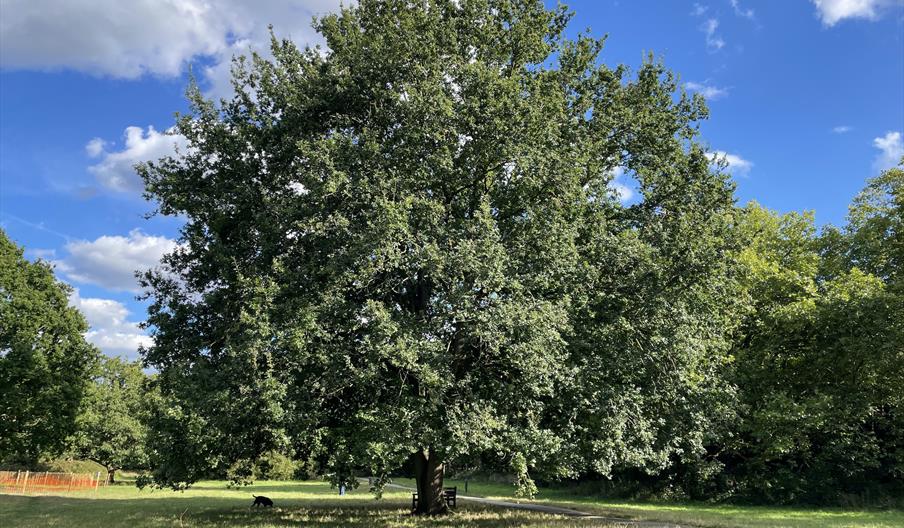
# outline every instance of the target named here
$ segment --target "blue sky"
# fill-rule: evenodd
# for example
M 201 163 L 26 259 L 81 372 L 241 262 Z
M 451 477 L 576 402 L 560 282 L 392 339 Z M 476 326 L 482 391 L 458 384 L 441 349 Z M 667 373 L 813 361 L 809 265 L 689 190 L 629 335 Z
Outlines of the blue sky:
M 335 9 L 334 0 L 241 1 L 237 0 L 132 0 L 0 0 L 0 225 L 32 257 L 54 262 L 58 277 L 77 288 L 71 302 L 84 311 L 92 327 L 87 337 L 108 354 L 136 357 L 136 347 L 149 339 L 137 326 L 145 311 L 131 270 L 153 266 L 174 244 L 180 222 L 174 219 L 144 217 L 153 207 L 142 199 L 132 164 L 169 153 L 175 139 L 162 133 L 173 125 L 173 113 L 186 109 L 183 94 L 189 64 L 210 95 L 228 94 L 228 58 L 251 49 L 266 50 L 267 24 L 302 44 L 320 42 L 309 25 L 312 14 Z M 570 32 L 588 29 L 594 36 L 610 35 L 602 59 L 611 66 L 621 62 L 635 69 L 650 51 L 678 73 L 686 89 L 707 95 L 712 117 L 702 125 L 702 139 L 714 150 L 727 156 L 741 203 L 754 199 L 778 211 L 815 210 L 818 223 L 843 224 L 848 203 L 869 178 L 904 156 L 904 0 L 708 0 L 569 1 L 575 14 Z

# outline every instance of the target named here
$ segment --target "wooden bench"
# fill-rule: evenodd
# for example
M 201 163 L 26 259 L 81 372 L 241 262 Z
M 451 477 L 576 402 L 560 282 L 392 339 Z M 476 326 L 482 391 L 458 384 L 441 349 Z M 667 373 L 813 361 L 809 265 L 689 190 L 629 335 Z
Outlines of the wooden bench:
M 457 485 L 452 487 L 448 487 L 443 489 L 443 498 L 447 506 L 454 508 L 457 506 Z M 416 511 L 418 503 L 418 493 L 414 492 L 412 495 L 412 511 Z

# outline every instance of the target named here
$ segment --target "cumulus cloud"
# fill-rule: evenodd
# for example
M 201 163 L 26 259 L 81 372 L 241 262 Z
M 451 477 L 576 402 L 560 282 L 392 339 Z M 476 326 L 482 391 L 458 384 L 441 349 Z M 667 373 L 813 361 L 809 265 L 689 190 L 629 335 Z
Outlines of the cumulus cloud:
M 848 132 L 852 130 L 852 127 L 845 125 L 839 125 L 832 128 L 831 131 L 836 134 L 843 134 Z
M 740 156 L 740 155 L 717 150 L 709 154 L 710 159 L 715 163 L 718 163 L 723 160 L 727 163 L 727 171 L 737 177 L 745 177 L 754 165 L 751 161 L 747 160 Z
M 716 52 L 720 50 L 724 47 L 725 43 L 721 36 L 716 33 L 719 26 L 719 20 L 714 18 L 709 18 L 700 26 L 700 30 L 705 33 L 707 49 L 711 52 Z
M 904 143 L 901 132 L 893 131 L 889 131 L 883 136 L 874 138 L 873 144 L 881 152 L 874 162 L 874 168 L 880 171 L 888 169 L 898 165 L 904 155 Z
M 145 270 L 157 266 L 162 256 L 176 247 L 176 242 L 163 236 L 150 236 L 136 229 L 131 231 L 127 236 L 102 236 L 93 241 L 82 240 L 69 242 L 64 246 L 68 254 L 61 260 L 54 261 L 57 270 L 73 282 L 96 285 L 116 291 L 140 292 L 134 273 L 138 270 Z
M 118 151 L 107 151 L 109 143 L 99 138 L 92 139 L 85 147 L 89 156 L 101 159 L 97 163 L 89 167 L 89 171 L 106 187 L 118 191 L 140 192 L 143 188 L 143 183 L 133 167 L 140 162 L 151 161 L 173 154 L 178 147 L 184 149 L 187 145 L 186 137 L 170 132 L 159 132 L 149 126 L 145 132 L 141 127 L 131 126 L 126 128 L 124 135 L 124 148 Z
M 154 341 L 139 327 L 138 323 L 129 321 L 130 312 L 122 303 L 114 300 L 97 298 L 82 298 L 77 289 L 70 295 L 70 305 L 78 309 L 85 317 L 89 325 L 89 330 L 85 334 L 86 340 L 95 345 L 106 354 L 112 356 L 125 356 L 131 359 L 137 358 L 139 346 L 150 346 Z
M 725 96 L 729 93 L 727 89 L 709 85 L 705 83 L 688 82 L 684 84 L 685 89 L 702 94 L 707 100 L 715 100 Z
M 4 69 L 29 69 L 46 70 L 69 69 L 100 75 L 122 78 L 136 78 L 146 74 L 174 77 L 182 72 L 186 62 L 200 58 L 212 65 L 211 74 L 219 72 L 224 63 L 226 71 L 233 54 L 253 48 L 266 52 L 269 48 L 268 24 L 273 24 L 279 34 L 303 43 L 316 42 L 317 38 L 310 24 L 312 16 L 334 10 L 339 6 L 339 0 L 263 0 L 252 2 L 241 0 L 68 0 L 3 0 L 3 15 L 0 19 L 0 39 L 4 43 L 0 63 Z
M 692 8 L 691 15 L 696 16 L 701 16 L 708 11 L 708 6 L 705 6 L 698 3 L 694 3 Z
M 49 0 L 9 0 L 4 3 L 4 15 L 0 24 L 0 33 L 4 44 L 3 67 L 15 69 L 58 69 L 65 68 L 118 77 L 134 78 L 146 73 L 178 75 L 185 60 L 194 56 L 215 54 L 227 46 L 222 35 L 228 28 L 227 22 L 214 6 L 197 1 L 167 1 L 141 0 L 126 2 L 115 0 L 71 0 L 64 2 Z
M 904 0 L 811 0 L 817 9 L 817 14 L 825 26 L 831 27 L 843 20 L 851 18 L 858 18 L 870 20 L 877 20 L 885 8 L 894 5 L 900 6 L 904 4 Z

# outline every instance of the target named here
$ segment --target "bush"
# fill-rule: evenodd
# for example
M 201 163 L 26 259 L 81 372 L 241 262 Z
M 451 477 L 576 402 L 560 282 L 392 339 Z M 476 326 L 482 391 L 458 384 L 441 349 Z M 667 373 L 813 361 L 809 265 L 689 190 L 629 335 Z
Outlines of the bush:
M 288 456 L 277 451 L 268 451 L 255 461 L 247 460 L 241 460 L 234 463 L 227 471 L 225 477 L 237 484 L 247 484 L 255 480 L 292 480 L 304 472 L 304 465 L 293 460 Z
M 258 462 L 255 466 L 254 473 L 254 478 L 261 480 L 291 480 L 295 478 L 296 472 L 301 465 L 282 453 L 272 451 L 265 454 Z
M 298 461 L 295 472 L 294 478 L 300 480 L 317 480 L 321 474 L 320 464 L 314 458 L 310 458 L 304 461 Z

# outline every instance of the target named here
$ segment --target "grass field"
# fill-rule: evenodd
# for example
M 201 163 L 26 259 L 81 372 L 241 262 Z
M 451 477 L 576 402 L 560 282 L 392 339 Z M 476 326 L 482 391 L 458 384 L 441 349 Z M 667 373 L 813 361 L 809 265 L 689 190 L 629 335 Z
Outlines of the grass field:
M 422 519 L 409 517 L 410 492 L 402 490 L 387 490 L 384 500 L 375 502 L 364 486 L 341 497 L 324 482 L 259 482 L 249 487 L 231 490 L 221 481 L 205 481 L 184 492 L 138 489 L 126 483 L 91 492 L 36 496 L 0 495 L 0 527 L 117 527 L 138 528 L 162 526 L 191 527 L 271 527 L 294 526 L 341 527 L 538 527 L 597 527 L 616 526 L 601 521 L 485 507 L 461 501 L 457 513 L 445 517 Z M 602 514 L 716 527 L 864 527 L 887 528 L 904 526 L 903 512 L 819 510 L 784 508 L 750 508 L 689 504 L 665 504 L 610 502 L 566 495 L 559 491 L 542 490 L 538 502 L 563 505 Z M 511 497 L 511 488 L 504 485 L 471 482 L 469 494 L 503 498 Z M 270 496 L 277 505 L 272 508 L 250 509 L 253 494 Z M 463 493 L 463 482 L 450 481 L 447 485 L 459 485 L 459 493 Z M 405 486 L 411 482 L 403 479 L 396 482 Z
M 228 489 L 222 481 L 201 482 L 186 492 L 140 490 L 126 483 L 91 492 L 36 496 L 0 495 L 0 527 L 73 527 L 138 528 L 163 526 L 190 527 L 281 527 L 285 526 L 326 527 L 516 527 L 559 527 L 572 526 L 568 518 L 536 513 L 520 512 L 462 504 L 454 515 L 428 519 L 417 519 L 409 516 L 410 493 L 403 491 L 389 491 L 381 501 L 375 501 L 364 487 L 341 497 L 324 482 L 260 482 L 253 486 L 239 489 Z M 272 508 L 251 509 L 252 494 L 265 495 L 273 499 L 276 505 Z M 597 522 L 580 526 L 602 527 L 611 525 Z
M 720 505 L 703 503 L 649 502 L 639 502 L 608 500 L 586 496 L 576 496 L 567 490 L 541 488 L 535 503 L 558 505 L 603 515 L 641 520 L 658 520 L 703 527 L 750 528 L 778 527 L 821 528 L 863 527 L 880 528 L 904 527 L 904 510 L 848 510 L 837 508 L 768 507 L 752 506 Z M 470 481 L 467 494 L 478 496 L 524 502 L 513 496 L 513 486 L 505 484 Z M 460 494 L 465 494 L 464 481 L 447 479 L 446 486 L 457 486 Z M 395 483 L 413 487 L 414 481 L 410 479 L 395 479 Z

